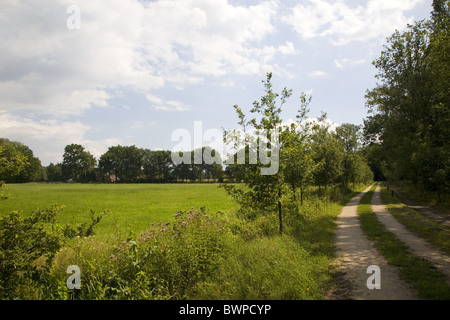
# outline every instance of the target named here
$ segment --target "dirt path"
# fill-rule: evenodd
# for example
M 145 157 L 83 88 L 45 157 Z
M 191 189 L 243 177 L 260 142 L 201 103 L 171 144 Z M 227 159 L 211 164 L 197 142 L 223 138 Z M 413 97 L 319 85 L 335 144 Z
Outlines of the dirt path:
M 382 222 L 388 231 L 393 233 L 412 250 L 414 254 L 423 258 L 431 262 L 447 276 L 450 285 L 450 257 L 443 252 L 437 249 L 413 233 L 409 231 L 390 214 L 382 201 L 380 195 L 380 186 L 377 187 L 371 202 L 373 211 L 375 212 L 380 222 Z
M 336 263 L 339 271 L 342 275 L 343 281 L 348 286 L 348 290 L 345 294 L 347 299 L 364 300 L 408 300 L 417 299 L 411 287 L 399 278 L 398 272 L 395 267 L 388 265 L 386 261 L 377 251 L 366 237 L 360 226 L 357 211 L 358 205 L 362 197 L 371 188 L 369 187 L 349 201 L 349 202 L 342 210 L 337 220 L 337 227 L 335 237 L 335 243 L 337 250 L 337 259 Z M 381 276 L 381 289 L 369 289 L 367 286 L 367 281 L 371 273 L 367 273 L 367 268 L 372 265 L 376 265 L 380 268 Z

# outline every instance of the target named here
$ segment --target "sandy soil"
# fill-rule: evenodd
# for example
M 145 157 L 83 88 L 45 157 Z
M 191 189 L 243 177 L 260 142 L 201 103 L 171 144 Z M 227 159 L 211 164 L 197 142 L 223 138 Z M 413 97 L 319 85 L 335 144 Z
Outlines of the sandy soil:
M 335 236 L 335 243 L 337 250 L 337 257 L 336 264 L 340 278 L 341 291 L 331 295 L 331 299 L 378 300 L 412 300 L 417 299 L 414 291 L 409 285 L 399 278 L 398 271 L 395 267 L 388 265 L 386 261 L 377 251 L 372 244 L 366 237 L 360 226 L 359 220 L 357 214 L 357 207 L 362 197 L 371 188 L 369 187 L 350 201 L 343 209 L 337 220 L 337 228 Z M 369 289 L 367 285 L 367 280 L 373 273 L 367 273 L 368 266 L 375 265 L 380 268 L 381 289 Z

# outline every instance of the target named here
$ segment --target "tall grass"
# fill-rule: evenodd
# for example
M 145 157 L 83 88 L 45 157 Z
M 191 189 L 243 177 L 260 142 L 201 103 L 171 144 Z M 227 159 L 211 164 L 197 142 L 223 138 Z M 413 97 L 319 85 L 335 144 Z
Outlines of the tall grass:
M 283 235 L 279 235 L 276 215 L 261 216 L 249 221 L 242 218 L 237 218 L 231 223 L 234 233 L 233 239 L 228 242 L 229 252 L 218 270 L 206 281 L 200 284 L 191 294 L 191 298 L 200 299 L 229 299 L 233 300 L 254 299 L 296 300 L 327 299 L 329 290 L 335 285 L 334 270 L 331 265 L 335 257 L 334 242 L 335 220 L 342 208 L 350 199 L 365 188 L 360 185 L 355 191 L 331 188 L 320 196 L 317 190 L 311 188 L 302 206 L 292 205 L 285 210 L 285 226 Z

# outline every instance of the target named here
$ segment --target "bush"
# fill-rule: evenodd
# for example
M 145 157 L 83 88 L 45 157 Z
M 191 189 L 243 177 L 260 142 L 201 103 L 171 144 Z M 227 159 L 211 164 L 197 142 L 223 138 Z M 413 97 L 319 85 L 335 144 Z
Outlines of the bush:
M 0 181 L 0 200 L 4 200 L 8 199 L 11 195 L 12 194 L 7 193 L 6 183 L 5 185 L 4 181 Z
M 82 273 L 82 288 L 80 298 L 113 299 L 185 299 L 190 291 L 217 269 L 223 257 L 227 233 L 226 222 L 206 214 L 203 208 L 199 212 L 193 209 L 185 212 L 180 211 L 176 214 L 174 223 L 153 223 L 147 231 L 135 237 L 130 235 L 127 240 L 114 247 L 108 261 L 100 259 L 96 262 L 87 257 L 78 260 Z
M 0 299 L 20 299 L 48 297 L 53 298 L 52 292 L 58 296 L 61 290 L 61 282 L 52 275 L 50 271 L 55 255 L 65 244 L 67 239 L 77 236 L 84 236 L 94 233 L 94 227 L 101 219 L 103 215 L 95 218 L 95 212 L 91 212 L 92 223 L 88 226 L 84 224 L 75 228 L 68 225 L 63 227 L 57 224 L 56 216 L 64 208 L 54 203 L 50 208 L 43 210 L 36 210 L 28 216 L 24 216 L 21 212 L 16 211 L 0 215 Z
M 54 204 L 51 208 L 44 210 L 37 210 L 28 217 L 24 217 L 20 212 L 16 211 L 0 216 L 0 299 L 10 299 L 22 296 L 21 289 L 24 285 L 34 287 L 41 285 L 43 268 L 48 268 L 54 256 L 64 243 L 64 236 L 60 229 L 55 227 L 55 220 L 56 214 L 62 209 L 58 206 Z M 38 267 L 36 260 L 44 255 L 46 261 L 43 266 Z

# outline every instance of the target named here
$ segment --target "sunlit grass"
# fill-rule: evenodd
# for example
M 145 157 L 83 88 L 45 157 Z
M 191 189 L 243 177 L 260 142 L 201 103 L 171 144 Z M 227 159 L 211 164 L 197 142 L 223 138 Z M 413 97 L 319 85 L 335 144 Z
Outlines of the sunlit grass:
M 105 211 L 111 212 L 96 227 L 97 236 L 104 236 L 121 234 L 126 235 L 131 231 L 135 233 L 142 232 L 153 222 L 172 222 L 177 211 L 183 211 L 195 208 L 205 207 L 207 212 L 228 211 L 234 210 L 236 206 L 227 195 L 223 188 L 218 188 L 218 184 L 207 183 L 203 184 L 47 184 L 32 183 L 28 184 L 8 184 L 8 191 L 12 194 L 11 198 L 0 202 L 0 212 L 5 213 L 17 210 L 27 214 L 38 208 L 48 208 L 52 202 L 66 207 L 58 216 L 58 222 L 62 224 L 69 223 L 73 224 L 89 222 L 90 209 L 98 213 Z

